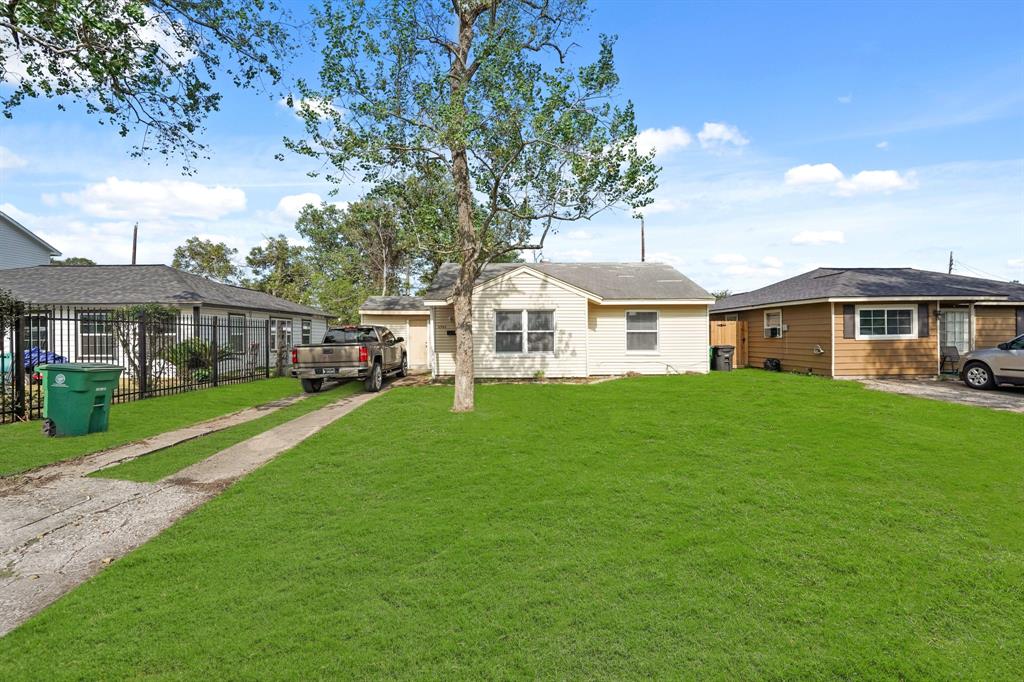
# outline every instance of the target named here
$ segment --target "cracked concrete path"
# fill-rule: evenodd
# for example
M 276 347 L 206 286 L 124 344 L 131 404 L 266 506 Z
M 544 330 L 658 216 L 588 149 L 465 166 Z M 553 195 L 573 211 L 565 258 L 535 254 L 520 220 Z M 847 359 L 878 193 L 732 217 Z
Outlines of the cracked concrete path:
M 49 474 L 22 478 L 0 490 L 0 637 L 112 562 L 153 537 L 192 510 L 219 494 L 227 486 L 380 394 L 364 393 L 346 396 L 326 406 L 239 443 L 154 484 L 85 477 L 87 473 L 111 464 L 89 467 L 77 465 L 47 467 Z

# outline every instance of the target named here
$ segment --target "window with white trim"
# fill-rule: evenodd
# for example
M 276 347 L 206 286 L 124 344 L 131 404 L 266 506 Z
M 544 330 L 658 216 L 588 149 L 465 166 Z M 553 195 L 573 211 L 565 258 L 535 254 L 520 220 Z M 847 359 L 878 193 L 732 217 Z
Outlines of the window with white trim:
M 891 340 L 917 338 L 917 312 L 914 306 L 906 306 L 894 307 L 857 307 L 856 339 L 887 339 Z
M 312 344 L 312 321 L 304 319 L 305 320 L 301 320 L 301 344 Z
M 553 310 L 497 310 L 495 314 L 495 348 L 497 353 L 554 353 L 555 322 Z
M 233 352 L 240 353 L 245 350 L 245 327 L 246 319 L 244 315 L 238 314 L 228 314 L 228 343 L 229 347 Z
M 764 338 L 781 338 L 783 334 L 782 310 L 766 310 L 764 313 Z
M 658 352 L 659 317 L 657 311 L 626 311 L 626 352 Z
M 283 338 L 283 348 L 286 349 L 292 346 L 292 319 L 271 318 L 271 350 L 276 352 L 278 349 L 276 344 L 279 332 Z
M 106 311 L 91 311 L 78 314 L 79 340 L 78 353 L 80 360 L 91 361 L 100 361 L 111 360 L 115 358 L 115 342 L 112 323 L 110 319 L 110 313 Z

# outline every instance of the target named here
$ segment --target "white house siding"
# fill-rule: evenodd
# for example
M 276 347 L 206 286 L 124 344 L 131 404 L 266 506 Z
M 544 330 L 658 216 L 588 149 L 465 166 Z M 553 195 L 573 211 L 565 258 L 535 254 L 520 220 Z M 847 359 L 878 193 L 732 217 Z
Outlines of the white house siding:
M 0 269 L 19 268 L 50 264 L 50 251 L 19 230 L 0 220 Z
M 514 276 L 483 284 L 475 289 L 473 299 L 474 361 L 476 377 L 485 378 L 504 378 L 531 377 L 540 371 L 548 378 L 586 376 L 587 299 L 574 291 L 530 271 L 524 271 Z M 499 310 L 553 310 L 555 319 L 555 349 L 553 354 L 520 353 L 508 354 L 495 352 L 495 313 Z M 452 308 L 435 309 L 434 325 L 435 333 L 434 341 L 439 375 L 454 374 L 455 337 L 446 333 L 454 328 Z
M 409 338 L 409 329 L 408 316 L 403 313 L 396 312 L 391 314 L 361 314 L 361 320 L 362 324 L 385 326 L 397 337 Z
M 588 329 L 589 375 L 613 375 L 631 372 L 650 374 L 697 372 L 703 373 L 709 370 L 708 336 L 709 332 L 708 306 L 704 305 L 675 305 L 671 306 L 643 305 L 632 306 L 602 305 L 590 303 Z M 626 353 L 626 311 L 658 311 L 659 317 L 658 352 Z

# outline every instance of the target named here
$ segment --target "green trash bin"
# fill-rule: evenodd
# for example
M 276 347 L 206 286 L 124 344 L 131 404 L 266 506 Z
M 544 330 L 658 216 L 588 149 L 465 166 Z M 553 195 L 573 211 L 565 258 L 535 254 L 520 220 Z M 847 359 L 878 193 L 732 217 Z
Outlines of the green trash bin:
M 62 363 L 40 365 L 35 369 L 42 374 L 44 390 L 44 433 L 51 436 L 73 436 L 107 431 L 111 401 L 118 384 L 122 370 L 121 366 L 93 363 Z

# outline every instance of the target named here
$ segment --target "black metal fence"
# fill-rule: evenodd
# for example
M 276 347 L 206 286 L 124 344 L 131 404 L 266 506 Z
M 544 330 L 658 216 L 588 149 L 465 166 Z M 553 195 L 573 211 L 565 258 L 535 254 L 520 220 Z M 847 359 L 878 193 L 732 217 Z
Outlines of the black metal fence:
M 283 366 L 286 341 L 280 331 L 274 338 L 269 320 L 253 320 L 239 316 L 215 317 L 154 311 L 137 313 L 74 307 L 29 307 L 0 336 L 0 424 L 41 418 L 44 394 L 42 378 L 36 367 L 45 363 L 79 362 L 114 364 L 122 367 L 122 376 L 112 402 L 121 403 L 219 385 L 247 382 L 270 377 L 275 369 Z

